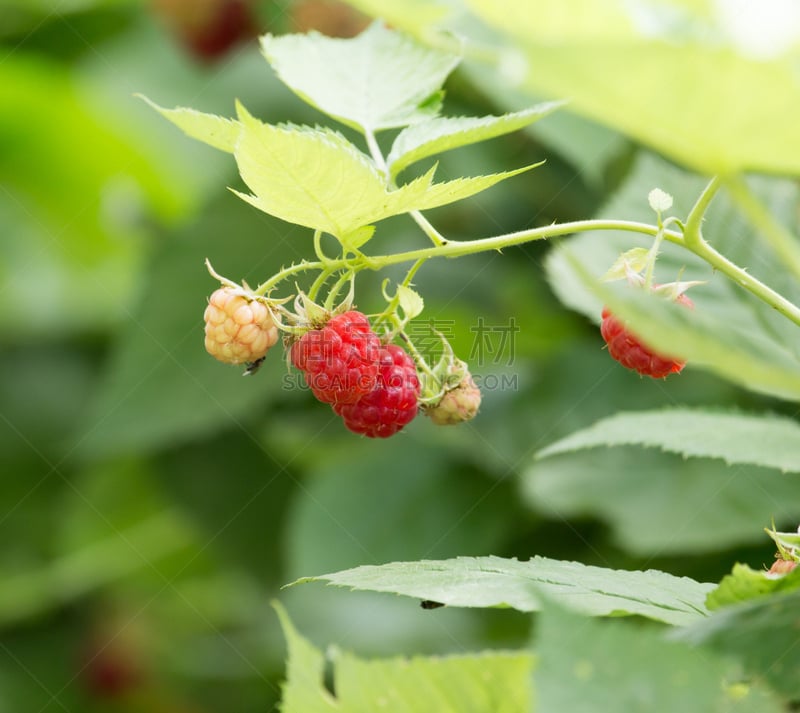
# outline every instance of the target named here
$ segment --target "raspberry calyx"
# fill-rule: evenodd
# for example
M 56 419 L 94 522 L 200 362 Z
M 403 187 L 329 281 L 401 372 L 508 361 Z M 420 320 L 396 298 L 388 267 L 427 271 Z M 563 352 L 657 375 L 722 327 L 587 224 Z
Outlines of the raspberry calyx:
M 413 420 L 418 412 L 418 400 L 421 388 L 414 361 L 404 349 L 397 345 L 388 345 L 380 349 L 380 366 L 375 388 L 354 403 L 335 403 L 332 409 L 343 418 L 344 424 L 350 431 L 372 438 L 384 438 L 392 436 Z

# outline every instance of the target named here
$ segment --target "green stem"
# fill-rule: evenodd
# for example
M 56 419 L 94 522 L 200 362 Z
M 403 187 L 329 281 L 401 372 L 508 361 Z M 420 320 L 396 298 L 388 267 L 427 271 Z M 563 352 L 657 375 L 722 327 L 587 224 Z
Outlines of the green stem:
M 330 276 L 336 272 L 337 268 L 329 264 L 324 268 L 323 268 L 313 283 L 308 292 L 308 299 L 312 301 L 316 299 L 318 293 Z M 339 261 L 331 261 L 331 263 L 335 263 Z
M 424 216 L 421 212 L 416 210 L 409 213 L 412 218 L 428 237 L 434 245 L 440 246 L 448 243 L 447 239 L 442 236 Z
M 436 257 L 454 258 L 493 250 L 497 251 L 536 240 L 545 239 L 594 230 L 615 230 L 639 233 L 654 236 L 658 233 L 658 227 L 649 224 L 631 221 L 605 220 L 583 220 L 551 225 L 472 241 L 448 241 L 445 245 L 415 250 L 389 255 L 366 258 L 366 268 L 377 270 L 390 265 Z M 684 245 L 683 236 L 679 232 L 664 230 L 664 238 L 678 245 Z
M 725 177 L 724 184 L 731 196 L 754 228 L 759 231 L 770 244 L 776 253 L 792 271 L 795 275 L 800 276 L 800 245 L 798 238 L 777 221 L 760 199 L 753 192 L 741 175 Z
M 685 225 L 683 234 L 686 247 L 692 250 L 704 242 L 702 236 L 702 222 L 705 214 L 711 202 L 721 186 L 721 182 L 718 176 L 714 176 L 704 189 L 690 212 Z
M 341 275 L 330 291 L 327 297 L 324 305 L 326 310 L 332 311 L 334 306 L 335 301 L 342 287 L 347 281 L 352 280 L 354 273 L 351 271 L 347 271 Z
M 704 240 L 697 246 L 688 248 L 718 271 L 724 274 L 736 283 L 757 297 L 796 324 L 800 327 L 800 308 L 732 262 L 718 252 Z
M 259 295 L 264 295 L 282 281 L 298 273 L 311 270 L 323 269 L 323 263 L 318 261 L 312 262 L 303 261 L 280 271 L 259 286 L 253 293 Z

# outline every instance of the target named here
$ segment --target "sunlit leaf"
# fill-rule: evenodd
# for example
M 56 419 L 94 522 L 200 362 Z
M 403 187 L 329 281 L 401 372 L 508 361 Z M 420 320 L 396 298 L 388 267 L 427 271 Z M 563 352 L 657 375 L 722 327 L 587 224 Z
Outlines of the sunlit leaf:
M 422 123 L 416 124 L 403 130 L 396 138 L 387 159 L 391 175 L 395 176 L 412 164 L 424 158 L 466 145 L 490 139 L 522 128 L 546 116 L 560 106 L 559 101 L 538 105 L 529 109 L 500 116 L 468 117 L 438 117 Z
M 683 164 L 708 174 L 753 170 L 786 173 L 800 172 L 800 158 L 786 149 L 797 138 L 794 118 L 800 111 L 800 81 L 795 70 L 796 54 L 786 40 L 786 25 L 797 19 L 776 6 L 751 17 L 760 24 L 757 32 L 742 33 L 738 6 L 718 2 L 710 17 L 697 16 L 686 8 L 667 8 L 654 3 L 626 3 L 618 0 L 600 5 L 589 0 L 538 2 L 535 14 L 523 0 L 470 0 L 469 5 L 476 13 L 517 44 L 524 62 L 519 76 L 526 87 L 545 96 L 569 97 L 573 108 L 651 146 Z M 682 110 L 676 109 L 665 97 L 680 98 Z M 498 51 L 507 52 L 508 41 Z
M 439 92 L 444 81 L 459 62 L 458 55 L 424 47 L 413 40 L 376 22 L 354 39 L 333 39 L 314 33 L 303 35 L 266 36 L 262 38 L 262 48 L 266 57 L 282 80 L 302 98 L 329 115 L 353 127 L 370 132 L 407 125 L 431 118 L 438 113 L 441 98 Z
M 144 101 L 192 138 L 199 140 L 215 148 L 233 154 L 241 128 L 239 122 L 216 115 L 200 112 L 190 108 L 164 109 L 145 97 L 141 96 Z
M 434 166 L 425 174 L 395 190 L 388 190 L 385 181 L 371 160 L 340 134 L 328 129 L 292 126 L 275 126 L 260 122 L 239 106 L 242 128 L 235 155 L 242 177 L 254 194 L 248 195 L 236 192 L 243 199 L 263 211 L 287 221 L 344 237 L 381 219 L 413 210 L 438 207 L 473 195 L 501 181 L 531 169 L 535 166 L 484 176 L 457 179 L 441 183 L 433 183 Z
M 297 583 L 321 581 L 355 589 L 395 593 L 454 606 L 477 607 L 510 607 L 525 611 L 535 611 L 541 607 L 540 595 L 555 598 L 563 605 L 580 612 L 596 616 L 636 614 L 668 623 L 681 624 L 705 616 L 704 597 L 713 586 L 653 570 L 643 572 L 607 569 L 537 556 L 528 561 L 490 557 L 463 557 L 441 561 L 396 562 L 378 566 L 362 566 L 339 572 L 300 579 Z

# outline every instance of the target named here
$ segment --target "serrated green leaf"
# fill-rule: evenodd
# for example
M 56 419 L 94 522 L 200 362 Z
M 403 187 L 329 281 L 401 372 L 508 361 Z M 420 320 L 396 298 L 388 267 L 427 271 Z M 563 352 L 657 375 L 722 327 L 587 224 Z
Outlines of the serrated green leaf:
M 281 712 L 286 713 L 322 713 L 339 710 L 337 702 L 324 687 L 323 682 L 325 659 L 322 653 L 318 650 L 297 631 L 284 608 L 276 603 L 273 605 L 278 615 L 287 644 L 288 652 L 286 680 L 282 687 L 282 696 Z
M 227 153 L 233 153 L 242 127 L 239 122 L 216 115 L 200 112 L 193 109 L 180 107 L 173 109 L 166 109 L 156 104 L 146 97 L 141 95 L 136 95 L 144 101 L 163 116 L 174 124 L 190 137 L 198 140 Z
M 323 680 L 325 661 L 323 654 L 297 632 L 283 608 L 276 605 L 288 646 L 287 679 L 283 687 L 283 700 L 281 706 L 282 713 L 320 713 L 334 711 L 345 713 L 372 713 L 379 710 L 388 713 L 427 713 L 434 704 L 437 711 L 465 713 L 528 713 L 531 709 L 533 656 L 526 652 L 499 652 L 441 657 L 424 657 L 363 660 L 351 654 L 335 652 L 332 656 L 334 697 L 324 687 Z
M 785 574 L 771 574 L 764 570 L 754 570 L 745 564 L 737 563 L 730 574 L 723 578 L 717 588 L 709 592 L 706 603 L 709 610 L 715 610 L 722 607 L 781 592 L 786 592 L 800 589 L 800 568 Z
M 404 285 L 398 285 L 397 292 L 400 307 L 403 311 L 405 318 L 412 319 L 421 314 L 424 309 L 424 301 L 420 294 L 411 288 Z
M 519 169 L 490 175 L 458 179 L 442 183 L 433 183 L 434 165 L 428 172 L 391 192 L 372 161 L 341 135 L 331 130 L 292 126 L 274 126 L 260 122 L 239 105 L 242 128 L 235 154 L 241 175 L 254 195 L 234 192 L 247 202 L 271 215 L 343 238 L 366 226 L 388 217 L 410 211 L 438 207 L 473 195 L 503 180 L 534 168 L 537 164 Z
M 317 33 L 276 36 L 267 35 L 261 39 L 262 50 L 281 80 L 306 101 L 327 114 L 361 131 L 372 132 L 406 125 L 429 119 L 437 114 L 440 106 L 440 87 L 461 59 L 458 55 L 422 46 L 410 38 L 387 28 L 379 21 L 353 39 L 328 38 Z
M 777 691 L 793 699 L 800 699 L 800 647 L 798 643 L 798 631 L 800 627 L 800 590 L 758 598 L 741 604 L 720 609 L 707 618 L 675 632 L 674 638 L 737 658 L 751 677 L 766 681 Z
M 522 56 L 517 77 L 528 89 L 544 96 L 570 97 L 573 108 L 596 120 L 615 128 L 700 172 L 714 174 L 751 170 L 790 174 L 800 172 L 800 157 L 784 149 L 796 139 L 796 126 L 791 117 L 800 113 L 800 88 L 796 71 L 797 47 L 763 40 L 781 31 L 788 19 L 777 10 L 758 12 L 759 32 L 744 33 L 732 31 L 732 7 L 722 2 L 706 17 L 684 8 L 658 8 L 656 3 L 626 3 L 618 0 L 600 5 L 589 0 L 551 0 L 537 4 L 536 13 L 529 12 L 525 0 L 469 0 L 469 6 L 503 34 L 498 53 L 506 54 L 516 45 Z M 692 111 L 679 111 L 664 105 L 664 96 L 681 96 Z M 782 97 L 780 111 L 774 111 L 774 97 Z M 674 45 L 675 37 L 680 37 L 680 51 Z
M 642 556 L 709 552 L 737 545 L 763 543 L 763 533 L 753 524 L 774 521 L 788 524 L 797 522 L 797 503 L 800 498 L 800 478 L 781 476 L 776 470 L 741 465 L 731 469 L 721 461 L 701 458 L 686 459 L 657 451 L 621 447 L 577 452 L 533 462 L 522 474 L 522 498 L 537 511 L 554 518 L 594 516 L 609 524 L 614 542 L 629 552 Z
M 235 155 L 241 176 L 253 193 L 249 196 L 236 192 L 239 196 L 261 210 L 284 220 L 339 236 L 344 236 L 385 216 L 380 215 L 387 198 L 383 180 L 371 160 L 340 134 L 329 129 L 289 126 L 275 126 L 257 121 L 240 105 L 239 112 L 242 128 Z
M 299 579 L 294 584 L 319 581 L 355 589 L 395 593 L 454 606 L 475 607 L 509 607 L 524 611 L 537 611 L 541 605 L 541 595 L 554 598 L 573 610 L 596 616 L 636 614 L 667 623 L 681 624 L 706 615 L 704 600 L 707 593 L 715 585 L 699 583 L 688 578 L 679 578 L 656 570 L 642 571 L 613 570 L 571 562 L 554 560 L 537 556 L 525 562 L 491 556 L 487 557 L 466 557 L 437 561 L 397 562 L 379 566 L 362 566 L 334 573 Z
M 770 693 L 757 686 L 733 687 L 739 676 L 738 667 L 706 650 L 697 650 L 683 643 L 666 640 L 659 630 L 631 626 L 626 622 L 605 622 L 588 620 L 550 605 L 542 613 L 537 623 L 535 645 L 539 661 L 533 676 L 538 710 L 577 713 L 601 713 L 638 711 L 650 713 L 708 713 L 712 711 L 736 711 L 740 713 L 779 713 L 783 708 Z
M 753 415 L 692 409 L 676 408 L 661 411 L 617 413 L 542 449 L 535 455 L 539 459 L 572 451 L 603 446 L 638 445 L 692 457 L 720 458 L 729 465 L 748 464 L 778 469 L 784 472 L 800 472 L 800 425 L 788 418 L 770 415 Z
M 487 189 L 502 181 L 541 166 L 544 161 L 517 169 L 481 176 L 461 178 L 441 183 L 433 183 L 427 191 L 418 196 L 410 196 L 407 202 L 411 203 L 413 197 L 413 207 L 407 207 L 403 212 L 414 209 L 421 210 L 435 208 L 470 197 Z M 416 181 L 406 185 L 413 186 Z M 400 190 L 406 189 L 404 185 Z
M 503 135 L 520 129 L 546 116 L 563 104 L 562 102 L 550 102 L 537 105 L 528 109 L 499 116 L 469 117 L 438 117 L 425 122 L 416 124 L 403 130 L 395 139 L 387 159 L 391 175 L 393 178 L 410 165 L 424 158 L 456 148 Z

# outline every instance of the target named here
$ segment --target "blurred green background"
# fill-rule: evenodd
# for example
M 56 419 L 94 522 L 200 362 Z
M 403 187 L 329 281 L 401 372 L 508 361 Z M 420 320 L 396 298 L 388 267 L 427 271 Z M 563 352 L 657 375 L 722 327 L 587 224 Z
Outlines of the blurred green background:
M 758 568 L 773 557 L 761 527 L 794 521 L 800 488 L 783 481 L 766 490 L 756 468 L 726 470 L 716 463 L 623 449 L 565 457 L 533 467 L 535 450 L 616 410 L 694 403 L 793 411 L 694 369 L 666 382 L 643 381 L 610 361 L 594 324 L 561 305 L 545 279 L 546 244 L 427 265 L 416 280 L 430 321 L 447 334 L 485 387 L 480 417 L 458 429 L 437 429 L 422 418 L 387 443 L 358 439 L 310 397 L 274 354 L 253 378 L 215 362 L 202 349 L 202 312 L 214 285 L 202 263 L 207 256 L 221 274 L 256 285 L 284 265 L 311 254 L 310 232 L 260 214 L 225 189 L 241 185 L 230 157 L 188 140 L 133 95 L 141 92 L 160 104 L 231 115 L 235 97 L 263 120 L 322 121 L 274 78 L 252 36 L 319 28 L 327 34 L 353 34 L 366 23 L 355 11 L 328 0 L 187 3 L 180 0 L 0 0 L 0 625 L 0 713 L 60 711 L 251 712 L 271 710 L 279 695 L 285 649 L 269 599 L 280 598 L 301 630 L 315 641 L 372 654 L 461 651 L 525 643 L 529 618 L 511 611 L 421 610 L 413 600 L 345 592 L 313 585 L 280 591 L 281 586 L 301 576 L 396 560 L 491 554 L 523 558 L 536 554 L 614 567 L 655 568 L 714 582 L 739 558 Z M 697 180 L 615 131 L 563 111 L 526 132 L 442 156 L 438 176 L 477 175 L 547 159 L 546 165 L 460 205 L 430 212 L 431 221 L 449 238 L 468 239 L 594 215 L 612 196 L 645 195 L 655 183 L 676 193 Z M 492 80 L 486 69 L 468 62 L 449 80 L 445 114 L 501 113 L 533 100 Z M 409 219 L 381 223 L 372 251 L 424 244 Z M 358 304 L 367 313 L 380 307 L 380 275 L 359 280 Z M 748 229 L 731 217 L 728 238 L 745 241 Z M 213 22 L 196 17 L 226 5 Z

